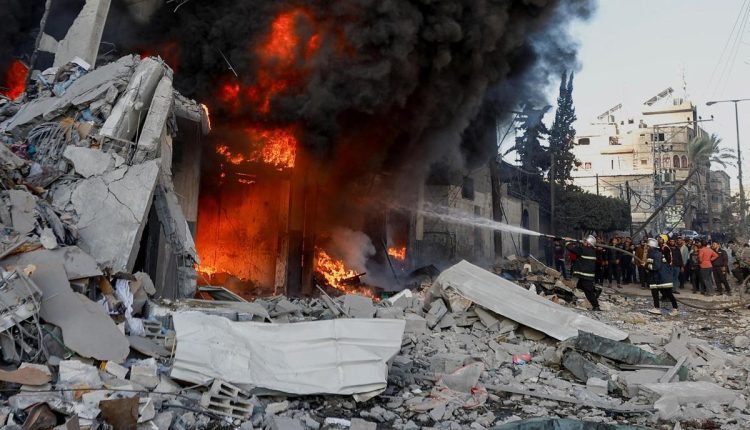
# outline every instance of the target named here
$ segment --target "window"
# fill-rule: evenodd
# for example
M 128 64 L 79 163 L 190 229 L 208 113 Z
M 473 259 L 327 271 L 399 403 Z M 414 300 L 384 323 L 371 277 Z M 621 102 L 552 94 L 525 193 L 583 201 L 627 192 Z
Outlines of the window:
M 609 145 L 619 145 L 619 138 L 616 136 L 610 136 L 609 139 Z
M 652 141 L 657 141 L 661 142 L 665 141 L 665 134 L 663 133 L 653 133 L 652 136 Z
M 681 168 L 680 156 L 674 155 L 673 160 L 674 169 L 675 168 Z
M 611 160 L 611 169 L 614 170 L 614 160 Z
M 592 166 L 592 163 L 590 162 L 584 162 L 584 170 L 591 170 Z
M 473 178 L 468 177 L 464 177 L 461 190 L 462 198 L 470 200 L 474 200 L 475 196 L 474 189 L 474 182 Z
M 663 159 L 663 167 L 666 168 L 670 168 L 671 166 L 671 159 L 669 156 L 665 156 Z
M 686 156 L 684 154 L 681 158 L 681 164 L 682 168 L 688 168 L 688 160 Z
M 640 162 L 641 165 L 646 165 L 648 164 L 648 160 L 646 159 L 641 159 Z
M 589 145 L 590 143 L 590 138 L 582 138 L 578 139 L 578 145 Z

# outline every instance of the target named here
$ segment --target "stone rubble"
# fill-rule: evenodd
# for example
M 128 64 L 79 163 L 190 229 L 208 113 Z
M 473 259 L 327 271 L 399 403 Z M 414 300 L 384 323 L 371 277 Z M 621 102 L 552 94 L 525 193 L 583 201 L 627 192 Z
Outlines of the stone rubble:
M 196 252 L 171 181 L 171 139 L 176 132 L 176 115 L 199 124 L 205 133 L 209 130 L 206 109 L 172 90 L 172 71 L 159 59 L 128 56 L 94 69 L 81 58 L 58 65 L 65 73 L 39 73 L 26 101 L 0 103 L 0 274 L 0 300 L 9 305 L 0 311 L 0 357 L 6 370 L 0 406 L 0 423 L 7 428 L 70 428 L 207 429 L 222 428 L 296 430 L 313 429 L 486 429 L 534 418 L 666 429 L 683 428 L 750 429 L 750 366 L 747 310 L 735 306 L 731 312 L 686 309 L 676 319 L 647 314 L 651 299 L 604 292 L 601 313 L 589 313 L 584 296 L 557 272 L 534 260 L 512 256 L 497 261 L 487 279 L 512 290 L 507 296 L 497 293 L 489 298 L 513 307 L 516 290 L 549 307 L 628 335 L 623 341 L 566 326 L 560 328 L 578 335 L 552 338 L 542 330 L 512 319 L 481 299 L 470 300 L 458 291 L 429 282 L 377 301 L 358 295 L 312 298 L 268 297 L 251 302 L 216 302 L 194 299 Z M 215 376 L 209 382 L 196 384 L 173 377 L 178 343 L 173 316 L 188 311 L 251 324 L 295 324 L 336 319 L 343 325 L 369 319 L 403 320 L 404 332 L 393 348 L 399 352 L 383 367 L 387 384 L 382 392 L 353 391 L 354 395 L 317 394 L 291 395 L 258 386 L 234 385 Z M 174 294 L 164 294 L 163 282 L 133 271 L 148 218 L 156 218 L 174 260 Z M 88 0 L 87 9 L 108 8 L 108 2 Z M 210 363 L 193 362 L 181 364 L 205 372 Z M 227 355 L 225 364 L 244 369 L 235 356 Z M 551 315 L 539 314 L 538 319 L 553 321 Z

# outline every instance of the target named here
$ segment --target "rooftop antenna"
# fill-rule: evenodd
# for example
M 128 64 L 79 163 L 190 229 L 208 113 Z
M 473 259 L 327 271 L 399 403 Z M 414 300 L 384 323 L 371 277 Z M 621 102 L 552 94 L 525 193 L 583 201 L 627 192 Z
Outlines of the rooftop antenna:
M 681 70 L 680 69 L 682 82 L 683 98 L 685 101 L 689 100 L 689 94 L 687 89 L 686 72 L 686 67 L 684 63 L 682 63 Z

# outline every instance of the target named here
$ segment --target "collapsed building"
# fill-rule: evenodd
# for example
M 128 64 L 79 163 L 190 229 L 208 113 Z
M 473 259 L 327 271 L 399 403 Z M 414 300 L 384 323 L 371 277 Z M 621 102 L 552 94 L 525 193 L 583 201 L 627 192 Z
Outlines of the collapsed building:
M 111 62 L 99 62 L 97 53 L 110 1 L 88 0 L 63 40 L 41 36 L 40 48 L 56 52 L 53 67 L 34 73 L 24 97 L 0 100 L 0 222 L 3 228 L 0 237 L 0 352 L 3 362 L 16 370 L 0 371 L 0 381 L 7 385 L 0 407 L 0 421 L 7 426 L 85 428 L 203 429 L 224 427 L 285 429 L 468 428 L 522 429 L 524 425 L 575 425 L 622 430 L 638 428 L 620 423 L 669 426 L 681 422 L 739 430 L 748 426 L 747 360 L 740 355 L 748 346 L 745 320 L 712 335 L 732 344 L 731 353 L 640 315 L 643 299 L 603 298 L 603 307 L 626 309 L 610 318 L 584 315 L 585 302 L 558 273 L 535 260 L 510 254 L 536 254 L 539 248 L 518 234 L 494 234 L 447 221 L 429 211 L 448 208 L 482 218 L 496 217 L 529 228 L 539 229 L 538 205 L 502 189 L 492 178 L 492 165 L 403 182 L 390 170 L 358 182 L 334 166 L 317 164 L 294 130 L 268 122 L 233 124 L 212 128 L 207 108 L 175 91 L 175 70 L 158 56 L 125 55 Z M 375 266 L 370 279 L 401 288 L 379 297 L 360 279 Z M 221 87 L 222 103 L 239 104 L 240 84 L 226 81 Z M 371 198 L 399 190 L 421 210 L 406 210 L 403 202 Z M 273 20 L 271 32 L 291 19 L 311 20 L 296 9 Z M 365 170 L 361 155 L 355 151 L 337 162 Z M 262 112 L 271 94 L 253 100 Z M 352 198 L 360 210 L 340 204 Z M 333 214 L 344 220 L 339 226 L 329 222 Z M 240 295 L 265 296 L 249 303 Z M 251 150 L 238 151 L 250 136 Z M 491 272 L 461 259 L 482 262 Z M 376 149 L 381 136 L 366 141 Z M 269 90 L 262 85 L 247 97 Z M 419 267 L 436 262 L 446 268 Z

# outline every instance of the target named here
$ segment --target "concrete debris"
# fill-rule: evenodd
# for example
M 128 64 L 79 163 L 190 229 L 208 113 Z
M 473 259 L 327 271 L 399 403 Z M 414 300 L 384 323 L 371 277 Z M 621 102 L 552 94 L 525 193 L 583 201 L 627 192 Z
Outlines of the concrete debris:
M 462 261 L 441 273 L 435 282 L 434 291 L 435 295 L 442 295 L 446 291 L 453 289 L 471 301 L 498 314 L 544 333 L 558 340 L 563 340 L 576 336 L 579 330 L 584 330 L 612 340 L 625 340 L 627 333 L 609 326 L 570 310 L 547 299 L 531 294 L 505 279 L 465 261 Z
M 180 158 L 201 148 L 198 134 L 210 131 L 207 108 L 175 92 L 173 71 L 159 58 L 128 56 L 94 67 L 109 0 L 89 0 L 61 42 L 43 35 L 42 48 L 56 52 L 55 67 L 35 73 L 25 96 L 0 105 L 0 346 L 4 367 L 0 373 L 7 395 L 0 399 L 0 424 L 10 428 L 124 428 L 175 430 L 219 428 L 312 430 L 393 428 L 399 430 L 440 429 L 564 429 L 699 428 L 750 429 L 750 361 L 747 357 L 749 320 L 746 313 L 686 310 L 689 316 L 672 321 L 646 315 L 650 299 L 604 293 L 600 300 L 605 312 L 588 314 L 580 304 L 582 297 L 571 282 L 532 257 L 508 256 L 497 261 L 490 271 L 463 261 L 440 273 L 431 265 L 406 289 L 374 298 L 326 291 L 319 297 L 268 297 L 248 302 L 229 286 L 197 286 L 195 266 L 200 262 L 194 241 L 198 184 L 186 185 Z
M 83 8 L 72 24 L 64 38 L 57 44 L 55 54 L 54 67 L 59 67 L 65 64 L 78 55 L 89 64 L 95 64 L 111 0 L 87 0 Z

